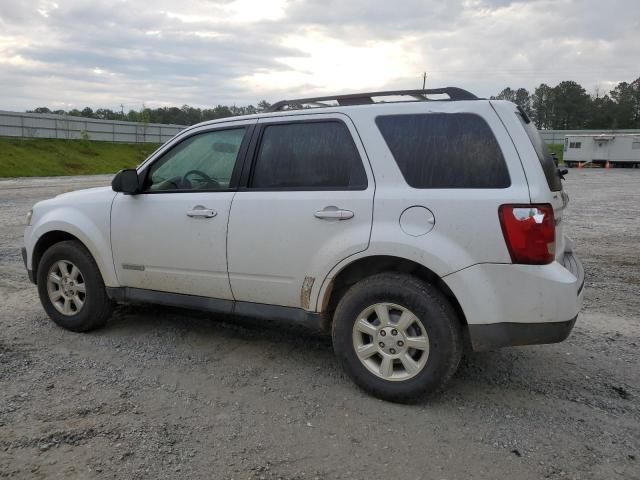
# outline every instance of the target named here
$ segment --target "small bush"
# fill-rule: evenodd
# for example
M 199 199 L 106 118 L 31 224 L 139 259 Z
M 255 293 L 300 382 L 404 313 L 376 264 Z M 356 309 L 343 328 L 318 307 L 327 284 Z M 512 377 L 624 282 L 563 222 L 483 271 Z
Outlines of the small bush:
M 556 154 L 559 160 L 561 164 L 563 160 L 563 144 L 549 144 L 548 147 L 551 152 Z

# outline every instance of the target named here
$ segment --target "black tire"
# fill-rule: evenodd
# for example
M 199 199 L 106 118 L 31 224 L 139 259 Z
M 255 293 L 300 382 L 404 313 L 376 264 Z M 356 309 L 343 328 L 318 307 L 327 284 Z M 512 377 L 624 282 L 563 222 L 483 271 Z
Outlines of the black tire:
M 107 295 L 104 283 L 99 270 L 92 256 L 83 244 L 77 241 L 64 241 L 55 244 L 45 251 L 38 265 L 37 278 L 38 291 L 42 305 L 48 316 L 60 327 L 76 332 L 84 332 L 103 327 L 113 311 L 114 304 Z M 84 281 L 86 292 L 83 305 L 75 314 L 66 315 L 58 311 L 53 304 L 48 292 L 47 282 L 50 268 L 57 262 L 62 260 L 75 264 L 80 271 Z
M 461 359 L 463 348 L 461 325 L 454 310 L 443 294 L 433 286 L 409 275 L 392 273 L 383 273 L 369 277 L 352 286 L 341 299 L 335 312 L 332 328 L 333 347 L 339 362 L 354 382 L 364 390 L 377 397 L 389 401 L 407 403 L 422 400 L 440 391 L 456 371 Z M 405 380 L 397 381 L 386 380 L 374 374 L 361 362 L 356 353 L 352 338 L 354 325 L 358 315 L 370 306 L 382 302 L 387 302 L 401 306 L 411 311 L 423 324 L 429 339 L 429 351 L 426 363 L 421 371 L 414 376 Z

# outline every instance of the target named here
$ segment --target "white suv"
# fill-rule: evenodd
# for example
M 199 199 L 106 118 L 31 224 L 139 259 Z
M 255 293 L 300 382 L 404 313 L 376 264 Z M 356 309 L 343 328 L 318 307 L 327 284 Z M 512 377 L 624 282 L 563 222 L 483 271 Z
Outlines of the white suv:
M 105 325 L 116 303 L 145 302 L 263 318 L 275 318 L 331 329 L 335 353 L 345 370 L 358 385 L 380 398 L 407 402 L 437 391 L 455 373 L 465 343 L 475 350 L 506 346 L 560 342 L 570 334 L 582 303 L 584 272 L 563 229 L 562 217 L 567 201 L 557 167 L 526 113 L 510 102 L 479 99 L 458 87 L 432 90 L 378 92 L 277 102 L 268 113 L 210 121 L 188 128 L 161 147 L 136 169 L 119 171 L 109 187 L 67 193 L 36 204 L 29 216 L 22 256 L 48 315 L 59 325 L 72 331 L 86 331 Z

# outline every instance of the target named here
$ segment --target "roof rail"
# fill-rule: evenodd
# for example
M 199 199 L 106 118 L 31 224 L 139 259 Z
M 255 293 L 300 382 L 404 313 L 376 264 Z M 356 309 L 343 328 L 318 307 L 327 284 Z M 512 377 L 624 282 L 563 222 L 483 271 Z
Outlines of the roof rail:
M 450 101 L 465 100 L 479 100 L 475 95 L 463 89 L 455 87 L 442 87 L 444 88 L 430 89 L 404 90 L 390 91 L 367 92 L 351 94 L 304 98 L 278 101 L 271 106 L 268 111 L 273 112 L 303 108 L 303 105 L 311 105 L 317 107 L 327 107 L 332 106 L 322 102 L 329 101 L 336 101 L 340 106 L 361 105 L 379 103 L 384 103 L 374 101 L 373 97 L 396 96 L 408 96 L 413 97 L 415 101 L 429 101 L 428 95 L 444 94 L 448 95 Z

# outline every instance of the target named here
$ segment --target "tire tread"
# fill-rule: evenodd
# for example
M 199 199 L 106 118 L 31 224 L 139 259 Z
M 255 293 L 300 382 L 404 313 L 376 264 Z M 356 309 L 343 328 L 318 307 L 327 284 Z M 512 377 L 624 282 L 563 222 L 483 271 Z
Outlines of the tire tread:
M 408 274 L 394 273 L 379 273 L 366 278 L 353 285 L 341 299 L 336 309 L 332 326 L 332 334 L 335 353 L 346 372 L 360 387 L 378 397 L 400 403 L 412 403 L 438 394 L 455 373 L 461 360 L 463 348 L 462 328 L 456 312 L 443 294 L 434 286 Z M 420 305 L 427 303 L 436 308 L 442 318 L 449 320 L 444 322 L 448 329 L 447 335 L 450 340 L 450 352 L 445 360 L 446 368 L 437 378 L 423 385 L 415 384 L 413 388 L 398 388 L 399 383 L 414 383 L 411 378 L 405 382 L 390 382 L 379 379 L 364 368 L 354 368 L 349 354 L 344 351 L 344 339 L 336 338 L 349 333 L 349 346 L 353 319 L 348 318 L 353 305 L 358 303 L 359 299 L 368 296 L 366 293 L 386 287 L 389 291 L 404 292 L 411 304 Z M 350 328 L 345 328 L 345 323 Z
M 38 290 L 43 307 L 50 318 L 61 327 L 76 332 L 86 332 L 103 327 L 113 312 L 114 302 L 108 297 L 104 283 L 98 267 L 92 255 L 81 242 L 74 240 L 66 240 L 55 244 L 45 251 L 40 260 L 37 273 L 38 279 Z M 67 317 L 58 312 L 49 300 L 47 290 L 47 274 L 51 263 L 58 260 L 57 256 L 62 254 L 71 257 L 77 256 L 89 266 L 89 270 L 80 268 L 87 285 L 87 302 L 83 308 L 77 316 Z

